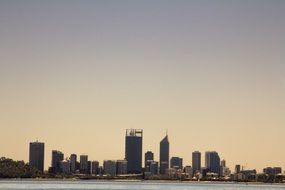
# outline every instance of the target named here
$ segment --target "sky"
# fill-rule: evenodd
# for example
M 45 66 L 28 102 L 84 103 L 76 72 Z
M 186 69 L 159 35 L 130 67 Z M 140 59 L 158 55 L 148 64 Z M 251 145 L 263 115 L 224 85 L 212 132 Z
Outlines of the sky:
M 61 150 L 67 158 L 71 153 L 88 154 L 90 160 L 99 160 L 101 165 L 104 159 L 124 159 L 125 130 L 129 128 L 143 129 L 143 152 L 150 150 L 154 152 L 155 159 L 159 160 L 159 142 L 164 137 L 167 129 L 170 143 L 170 156 L 182 157 L 185 165 L 191 165 L 191 155 L 194 150 L 202 151 L 202 165 L 204 165 L 204 151 L 215 150 L 233 171 L 235 163 L 250 169 L 255 168 L 259 171 L 268 166 L 282 166 L 285 170 L 285 153 L 284 149 L 285 119 L 285 1 L 279 0 L 150 0 L 143 1 L 133 0 L 116 0 L 80 1 L 66 0 L 32 1 L 0 0 L 0 155 L 18 160 L 28 161 L 29 143 L 37 140 L 45 142 L 45 169 L 50 166 L 52 150 Z

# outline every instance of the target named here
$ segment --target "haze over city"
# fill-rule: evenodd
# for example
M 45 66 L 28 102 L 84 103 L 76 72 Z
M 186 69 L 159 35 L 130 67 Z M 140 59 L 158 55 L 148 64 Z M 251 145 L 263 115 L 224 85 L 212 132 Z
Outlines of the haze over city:
M 170 155 L 182 157 L 185 165 L 191 164 L 191 153 L 196 150 L 203 152 L 210 150 L 216 150 L 232 170 L 236 164 L 260 170 L 267 166 L 280 166 L 285 168 L 285 153 L 283 149 L 285 129 L 285 59 L 284 55 L 285 49 L 285 1 L 279 0 L 224 1 L 220 0 L 182 1 L 161 1 L 19 1 L 1 0 L 0 5 L 0 127 L 1 131 L 0 146 L 0 156 L 28 161 L 29 142 L 37 140 L 45 142 L 45 170 L 51 164 L 51 150 L 62 150 L 67 156 L 73 153 L 88 154 L 90 159 L 99 160 L 124 158 L 125 140 L 125 128 L 143 128 L 143 152 L 150 150 L 154 152 L 155 160 L 158 160 L 160 140 L 164 137 L 167 129 L 170 145 Z

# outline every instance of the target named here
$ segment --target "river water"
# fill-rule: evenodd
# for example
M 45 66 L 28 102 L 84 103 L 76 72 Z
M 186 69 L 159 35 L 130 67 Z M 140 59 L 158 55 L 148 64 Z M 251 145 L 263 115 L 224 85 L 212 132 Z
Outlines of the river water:
M 145 181 L 141 182 L 111 181 L 68 181 L 60 180 L 62 181 L 52 180 L 48 180 L 44 181 L 40 180 L 0 180 L 0 190 L 85 190 L 107 190 L 105 189 L 114 190 L 213 190 L 239 190 L 243 189 L 252 190 L 285 190 L 285 184 L 283 185 L 276 184 L 272 185 L 268 184 L 255 184 L 233 183 L 225 183 L 195 182 L 167 182 Z

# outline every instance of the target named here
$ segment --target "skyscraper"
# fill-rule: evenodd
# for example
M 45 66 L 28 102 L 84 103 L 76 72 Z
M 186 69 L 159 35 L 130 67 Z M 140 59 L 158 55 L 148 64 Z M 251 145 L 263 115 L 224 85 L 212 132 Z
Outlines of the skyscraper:
M 128 174 L 129 173 L 131 173 L 138 174 L 142 172 L 142 146 L 143 130 L 139 129 L 128 129 L 126 130 L 125 145 L 125 158 L 127 161 Z
M 80 155 L 80 173 L 85 174 L 89 173 L 88 172 L 88 155 Z
M 44 143 L 35 141 L 37 142 L 31 142 L 29 148 L 29 164 L 33 167 L 37 169 L 42 172 L 44 171 Z
M 167 135 L 161 140 L 160 145 L 160 174 L 165 174 L 165 170 L 169 168 L 169 146 L 168 135 Z
M 70 165 L 71 173 L 75 173 L 76 171 L 77 157 L 77 155 L 75 154 L 71 154 L 70 159 Z
M 215 151 L 207 151 L 205 154 L 205 167 L 209 169 L 211 172 L 215 173 L 220 174 L 220 158 L 217 152 Z
M 193 174 L 197 173 L 196 172 L 201 170 L 201 153 L 199 151 L 195 151 L 193 152 L 192 153 L 192 164 Z
M 92 174 L 98 174 L 99 172 L 99 162 L 97 161 L 92 161 Z

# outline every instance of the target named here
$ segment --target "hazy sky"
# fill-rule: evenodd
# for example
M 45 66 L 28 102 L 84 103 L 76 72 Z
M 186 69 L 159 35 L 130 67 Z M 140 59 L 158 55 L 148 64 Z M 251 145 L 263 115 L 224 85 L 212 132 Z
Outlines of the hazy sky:
M 285 0 L 279 0 L 155 0 L 138 1 L 134 0 L 70 1 L 26 1 L 0 0 L 0 155 L 16 159 L 28 161 L 28 143 L 37 139 L 46 143 L 45 169 L 50 165 L 52 149 L 62 150 L 67 158 L 71 153 L 88 154 L 91 160 L 116 159 L 124 159 L 124 137 L 126 128 L 144 128 L 143 151 L 152 150 L 155 154 L 158 161 L 159 143 L 168 128 L 171 156 L 183 157 L 185 166 L 191 164 L 191 152 L 197 150 L 202 151 L 204 164 L 204 151 L 209 150 L 216 150 L 232 169 L 235 163 L 260 170 L 267 166 L 282 166 L 285 170 L 285 153 L 284 148 L 285 124 Z

